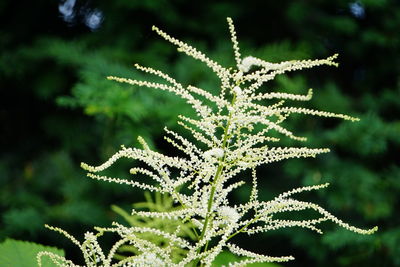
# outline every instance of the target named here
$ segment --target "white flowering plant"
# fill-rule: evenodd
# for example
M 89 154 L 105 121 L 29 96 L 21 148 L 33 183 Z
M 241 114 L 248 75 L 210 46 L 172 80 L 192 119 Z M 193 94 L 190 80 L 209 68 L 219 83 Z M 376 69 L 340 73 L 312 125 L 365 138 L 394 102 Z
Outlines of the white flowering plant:
M 299 114 L 338 118 L 351 121 L 358 121 L 356 117 L 292 106 L 291 101 L 309 101 L 312 97 L 312 89 L 303 95 L 280 92 L 266 92 L 262 90 L 264 83 L 273 80 L 277 75 L 323 65 L 336 66 L 336 55 L 316 60 L 297 60 L 273 63 L 251 56 L 242 58 L 239 47 L 234 26 L 231 18 L 227 18 L 236 64 L 235 68 L 226 68 L 193 47 L 172 37 L 165 32 L 154 26 L 153 31 L 177 47 L 179 51 L 205 64 L 216 74 L 220 81 L 218 94 L 214 94 L 201 88 L 182 84 L 163 72 L 135 64 L 136 69 L 166 80 L 162 83 L 115 77 L 107 79 L 136 86 L 154 88 L 170 92 L 185 100 L 196 111 L 196 116 L 192 118 L 180 115 L 178 124 L 188 131 L 196 142 L 189 140 L 178 133 L 166 128 L 165 140 L 185 155 L 180 157 L 161 154 L 151 149 L 142 137 L 137 138 L 143 149 L 124 147 L 103 164 L 94 167 L 82 162 L 82 168 L 88 171 L 88 176 L 97 180 L 123 184 L 166 196 L 174 204 L 164 210 L 132 210 L 132 215 L 145 218 L 147 223 L 127 226 L 117 223 L 108 228 L 95 227 L 96 233 L 87 232 L 82 243 L 60 228 L 48 226 L 48 228 L 63 234 L 79 247 L 82 252 L 86 266 L 120 267 L 135 266 L 211 266 L 218 255 L 225 251 L 238 255 L 240 260 L 229 262 L 228 266 L 240 266 L 260 262 L 282 262 L 294 260 L 294 256 L 271 256 L 255 253 L 238 246 L 232 238 L 239 235 L 252 235 L 288 227 L 303 227 L 321 234 L 320 223 L 330 221 L 353 232 L 366 235 L 374 233 L 378 227 L 365 230 L 350 225 L 339 219 L 317 204 L 294 199 L 297 193 L 325 188 L 329 184 L 321 184 L 297 188 L 281 194 L 270 200 L 261 200 L 258 194 L 256 170 L 259 166 L 292 158 L 314 157 L 319 154 L 329 152 L 328 148 L 311 148 L 303 146 L 289 147 L 279 147 L 280 138 L 287 138 L 305 143 L 306 138 L 296 135 L 282 125 L 291 114 Z M 148 167 L 135 167 L 130 170 L 130 174 L 149 177 L 152 182 L 143 182 L 105 176 L 100 173 L 112 165 L 121 158 L 129 158 L 145 163 Z M 232 191 L 247 183 L 251 185 L 248 202 L 233 205 L 228 199 Z M 312 209 L 317 216 L 306 220 L 279 219 L 279 214 Z M 107 232 L 118 234 L 119 239 L 105 255 L 97 239 Z M 43 256 L 49 257 L 58 267 L 78 266 L 71 261 L 50 252 L 43 251 L 38 254 L 39 267 Z M 134 247 L 133 255 L 121 258 L 116 256 L 119 249 L 124 246 Z M 172 227 L 164 227 L 149 222 L 160 220 L 175 221 Z M 161 245 L 155 237 L 163 240 Z

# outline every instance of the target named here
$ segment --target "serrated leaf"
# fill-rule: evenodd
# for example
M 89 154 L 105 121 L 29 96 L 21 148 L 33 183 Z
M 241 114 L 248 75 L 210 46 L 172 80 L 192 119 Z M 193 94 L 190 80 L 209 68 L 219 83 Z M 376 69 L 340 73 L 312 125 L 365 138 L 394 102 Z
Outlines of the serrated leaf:
M 53 247 L 44 246 L 36 243 L 24 241 L 20 241 L 11 239 L 7 239 L 2 243 L 0 245 L 0 265 L 3 267 L 30 267 L 37 266 L 37 261 L 36 256 L 38 252 L 43 251 L 48 251 L 64 257 L 64 251 L 60 249 Z M 44 257 L 42 260 L 42 267 L 55 267 L 56 265 L 52 263 L 50 259 Z

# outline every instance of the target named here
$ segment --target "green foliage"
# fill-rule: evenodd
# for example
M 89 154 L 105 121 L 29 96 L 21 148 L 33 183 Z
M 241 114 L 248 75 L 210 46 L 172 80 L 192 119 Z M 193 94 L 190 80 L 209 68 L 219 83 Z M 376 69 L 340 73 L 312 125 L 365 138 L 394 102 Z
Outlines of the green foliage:
M 30 267 L 37 266 L 37 260 L 36 256 L 38 252 L 45 250 L 56 254 L 64 257 L 64 251 L 53 247 L 44 246 L 42 245 L 30 242 L 14 240 L 12 239 L 6 239 L 4 242 L 0 243 L 0 262 L 2 267 Z M 52 263 L 50 259 L 45 259 L 42 263 L 42 267 L 52 267 L 57 266 Z
M 2 187 L 1 204 L 10 208 L 1 214 L 3 225 L 0 231 L 1 236 L 15 236 L 22 239 L 24 235 L 37 236 L 46 222 L 78 221 L 88 225 L 106 220 L 106 214 L 97 206 L 101 204 L 96 199 L 88 198 L 87 195 L 91 195 L 95 189 L 89 185 L 85 179 L 74 179 L 80 175 L 72 163 L 69 155 L 61 152 L 46 155 L 29 164 L 23 170 L 11 172 L 3 172 L 2 175 L 8 179 L 14 173 L 20 177 L 19 184 L 13 183 L 9 179 L 7 185 Z M 54 201 L 51 206 L 46 204 L 44 198 L 51 199 Z M 112 193 L 112 190 L 106 190 L 108 194 Z M 86 217 L 81 215 L 86 213 Z

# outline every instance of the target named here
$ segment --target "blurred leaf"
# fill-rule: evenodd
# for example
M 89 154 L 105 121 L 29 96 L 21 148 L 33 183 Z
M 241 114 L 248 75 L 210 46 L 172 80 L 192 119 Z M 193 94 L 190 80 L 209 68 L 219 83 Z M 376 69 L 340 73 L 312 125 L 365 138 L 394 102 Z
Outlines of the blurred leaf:
M 14 240 L 10 239 L 6 239 L 3 243 L 0 244 L 0 262 L 2 267 L 28 267 L 37 266 L 37 260 L 36 256 L 38 252 L 43 251 L 48 251 L 64 257 L 64 251 L 53 247 L 44 246 L 42 245 L 30 242 Z M 53 267 L 57 266 L 49 259 L 43 256 L 42 261 L 42 267 Z

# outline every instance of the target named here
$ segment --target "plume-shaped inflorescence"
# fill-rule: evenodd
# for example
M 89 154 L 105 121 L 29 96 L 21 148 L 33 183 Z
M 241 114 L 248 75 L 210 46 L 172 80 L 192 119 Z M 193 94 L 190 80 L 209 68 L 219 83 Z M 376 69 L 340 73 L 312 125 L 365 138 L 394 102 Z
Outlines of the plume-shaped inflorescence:
M 298 188 L 282 194 L 270 201 L 261 201 L 258 197 L 256 168 L 261 165 L 292 158 L 310 157 L 329 152 L 328 148 L 288 147 L 279 146 L 280 137 L 306 142 L 306 137 L 297 136 L 282 125 L 289 115 L 296 113 L 355 121 L 359 119 L 346 115 L 291 106 L 292 101 L 309 101 L 313 95 L 311 89 L 303 95 L 280 92 L 266 92 L 261 87 L 267 82 L 274 79 L 276 75 L 322 65 L 337 66 L 336 55 L 324 59 L 314 60 L 289 61 L 278 63 L 271 63 L 251 56 L 242 58 L 232 20 L 227 18 L 237 68 L 225 68 L 193 47 L 172 37 L 157 27 L 152 27 L 156 33 L 174 45 L 182 52 L 206 64 L 220 78 L 219 93 L 215 94 L 191 85 L 183 85 L 165 73 L 151 68 L 135 65 L 138 70 L 160 77 L 166 82 L 159 83 L 108 76 L 109 80 L 168 91 L 184 99 L 197 112 L 195 119 L 180 115 L 178 124 L 190 132 L 196 142 L 187 139 L 176 132 L 165 128 L 165 140 L 184 153 L 185 157 L 172 157 L 151 150 L 144 140 L 138 137 L 143 149 L 124 147 L 99 167 L 82 163 L 82 168 L 88 171 L 88 176 L 94 179 L 124 184 L 168 195 L 172 198 L 178 208 L 171 211 L 159 212 L 132 210 L 133 214 L 147 218 L 155 218 L 188 222 L 196 238 L 191 240 L 181 235 L 179 226 L 172 232 L 146 227 L 127 227 L 116 223 L 110 228 L 97 228 L 98 234 L 85 234 L 85 241 L 81 244 L 61 229 L 50 227 L 64 234 L 81 248 L 87 266 L 210 266 L 218 254 L 225 250 L 240 256 L 240 261 L 230 263 L 230 266 L 242 266 L 257 262 L 280 262 L 293 260 L 293 256 L 272 257 L 251 252 L 235 244 L 232 238 L 240 234 L 250 235 L 286 227 L 303 227 L 322 234 L 319 224 L 325 221 L 331 221 L 351 231 L 361 234 L 372 234 L 377 228 L 365 230 L 351 226 L 337 218 L 317 204 L 296 200 L 292 197 L 297 193 L 324 188 L 327 184 Z M 147 168 L 136 167 L 131 169 L 131 174 L 135 175 L 131 180 L 103 176 L 99 174 L 121 158 L 128 158 L 146 163 Z M 229 193 L 245 183 L 252 183 L 252 189 L 247 203 L 232 205 L 228 200 Z M 105 257 L 96 239 L 105 232 L 117 233 L 121 238 Z M 314 210 L 317 217 L 307 220 L 284 220 L 276 218 L 278 213 L 304 210 Z M 113 260 L 113 256 L 121 245 L 133 245 L 138 253 L 119 261 Z M 72 262 L 47 252 L 43 252 L 37 257 L 48 256 L 59 266 L 75 266 Z M 149 233 L 167 239 L 167 246 L 160 247 L 143 237 L 142 233 Z M 179 259 L 171 256 L 176 248 L 186 251 Z M 148 177 L 152 182 L 147 183 L 135 181 L 136 175 Z M 240 181 L 231 178 L 251 172 L 250 178 Z

